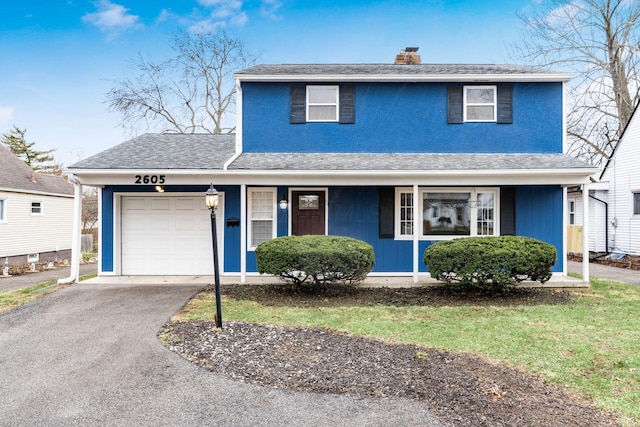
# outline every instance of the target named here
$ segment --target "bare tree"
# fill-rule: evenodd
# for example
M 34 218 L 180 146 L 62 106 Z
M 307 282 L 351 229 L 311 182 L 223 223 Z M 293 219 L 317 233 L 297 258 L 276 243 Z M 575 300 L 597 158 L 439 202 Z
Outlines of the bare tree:
M 255 58 L 239 39 L 232 38 L 223 31 L 217 32 L 204 32 L 195 34 L 185 31 L 179 31 L 170 39 L 170 45 L 176 56 L 158 63 L 147 60 L 140 55 L 137 60 L 131 62 L 137 70 L 137 76 L 115 81 L 113 87 L 107 95 L 110 110 L 122 113 L 125 123 L 133 128 L 143 123 L 148 127 L 163 132 L 192 133 L 203 132 L 216 134 L 234 132 L 232 116 L 235 112 L 233 73 L 255 63 Z
M 597 165 L 608 159 L 631 116 L 640 96 L 638 83 L 640 36 L 640 3 L 636 0 L 543 0 L 532 4 L 520 18 L 526 28 L 521 44 L 513 46 L 513 54 L 529 63 L 568 70 L 576 74 L 569 91 L 568 137 L 571 152 Z
M 97 192 L 95 188 L 90 187 L 86 187 L 83 189 L 82 208 L 82 230 L 90 230 L 94 228 L 98 220 L 98 207 Z

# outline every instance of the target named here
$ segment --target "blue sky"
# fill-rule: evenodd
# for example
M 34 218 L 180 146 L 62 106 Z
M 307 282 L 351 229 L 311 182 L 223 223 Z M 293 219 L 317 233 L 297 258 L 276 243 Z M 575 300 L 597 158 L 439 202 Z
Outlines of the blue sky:
M 13 125 L 27 129 L 27 138 L 41 150 L 55 148 L 55 159 L 67 166 L 134 136 L 120 126 L 121 115 L 107 110 L 106 95 L 114 80 L 122 78 L 129 69 L 129 62 L 140 54 L 149 59 L 165 59 L 170 53 L 167 44 L 168 36 L 178 29 L 214 29 L 222 27 L 233 36 L 240 38 L 251 51 L 259 54 L 260 63 L 391 63 L 400 49 L 409 46 L 419 46 L 423 63 L 510 63 L 505 46 L 518 39 L 521 26 L 516 14 L 539 0 L 390 0 L 386 1 L 364 0 L 153 0 L 1 0 L 0 18 L 0 133 L 7 133 Z

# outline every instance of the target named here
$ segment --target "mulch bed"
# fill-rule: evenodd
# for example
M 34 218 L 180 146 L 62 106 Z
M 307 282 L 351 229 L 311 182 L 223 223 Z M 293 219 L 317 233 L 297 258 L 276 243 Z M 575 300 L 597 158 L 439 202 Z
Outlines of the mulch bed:
M 375 340 L 351 336 L 323 329 L 266 325 L 240 322 L 225 322 L 223 330 L 217 330 L 212 322 L 178 322 L 166 324 L 160 334 L 169 348 L 191 361 L 211 371 L 236 380 L 268 387 L 306 392 L 343 394 L 357 397 L 406 398 L 423 401 L 434 414 L 454 426 L 619 426 L 614 416 L 598 410 L 591 403 L 555 386 L 544 383 L 539 377 L 471 355 L 423 348 L 415 345 L 393 345 Z M 362 304 L 408 305 L 425 304 L 465 304 L 498 302 L 502 304 L 566 304 L 572 297 L 567 293 L 533 289 L 518 291 L 501 297 L 475 292 L 466 295 L 441 289 L 365 289 L 321 297 L 296 293 L 284 285 L 248 286 L 223 286 L 223 292 L 231 297 L 259 300 L 261 304 L 319 306 L 357 303 Z

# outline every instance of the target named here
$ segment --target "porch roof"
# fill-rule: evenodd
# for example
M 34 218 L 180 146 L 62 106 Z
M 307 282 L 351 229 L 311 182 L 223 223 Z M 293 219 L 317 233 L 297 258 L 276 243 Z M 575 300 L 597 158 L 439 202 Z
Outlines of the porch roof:
M 166 175 L 166 185 L 190 185 L 214 180 L 218 183 L 231 185 L 260 183 L 274 185 L 406 185 L 410 184 L 429 185 L 575 185 L 585 183 L 597 169 L 569 155 L 557 153 L 446 153 L 244 153 L 236 155 L 235 135 L 185 134 L 144 134 L 70 166 L 67 170 L 80 178 L 88 185 L 123 184 L 131 183 L 131 175 L 158 174 Z
M 523 170 L 534 171 L 566 169 L 578 170 L 591 167 L 584 162 L 566 154 L 531 154 L 527 153 L 465 154 L 413 153 L 243 153 L 229 165 L 229 170 L 284 170 L 315 171 L 319 170 L 366 171 L 456 171 L 483 170 Z

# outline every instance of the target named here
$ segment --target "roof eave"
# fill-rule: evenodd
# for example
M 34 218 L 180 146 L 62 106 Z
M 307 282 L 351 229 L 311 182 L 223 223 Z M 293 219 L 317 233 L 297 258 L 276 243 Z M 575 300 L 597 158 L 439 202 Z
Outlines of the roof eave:
M 323 81 L 356 82 L 432 82 L 436 83 L 445 82 L 565 82 L 571 80 L 572 75 L 565 73 L 516 74 L 430 74 L 426 75 L 414 74 L 302 74 L 250 74 L 237 73 L 233 76 L 241 82 L 304 82 Z
M 154 174 L 158 175 L 163 174 L 167 175 L 164 185 L 204 185 L 214 180 L 217 185 L 252 185 L 258 183 L 262 185 L 363 185 L 406 185 L 415 184 L 424 186 L 461 185 L 572 185 L 588 183 L 590 177 L 594 172 L 595 168 L 567 168 L 563 169 L 497 169 L 475 170 L 267 170 L 233 169 L 228 170 L 214 169 L 207 170 L 203 169 L 137 170 L 89 169 L 71 171 L 84 185 L 135 185 L 134 175 Z

